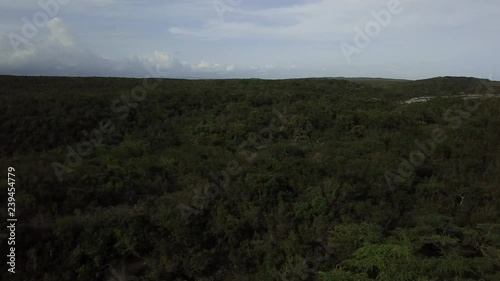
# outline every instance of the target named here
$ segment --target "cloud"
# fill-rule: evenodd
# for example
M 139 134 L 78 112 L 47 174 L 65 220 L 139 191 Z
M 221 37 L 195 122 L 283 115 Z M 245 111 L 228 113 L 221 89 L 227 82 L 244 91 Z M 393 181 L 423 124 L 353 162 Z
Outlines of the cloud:
M 163 52 L 157 51 L 153 51 L 155 52 L 151 55 L 143 55 L 142 58 L 150 64 L 152 65 L 156 65 L 161 68 L 165 69 L 169 69 L 171 71 L 185 71 L 189 70 L 189 66 L 186 65 L 180 62 L 178 59 L 174 58 Z
M 393 17 L 391 22 L 349 66 L 338 47 L 341 42 L 353 42 L 356 27 L 362 28 L 373 19 L 372 12 L 384 9 L 390 0 L 317 0 L 243 1 L 229 10 L 220 18 L 211 0 L 91 0 L 71 1 L 61 6 L 58 14 L 47 22 L 27 46 L 14 50 L 7 35 L 11 32 L 21 34 L 24 16 L 29 20 L 40 8 L 36 1 L 23 0 L 15 1 L 0 0 L 2 22 L 0 24 L 0 74 L 61 75 L 146 76 L 142 61 L 167 69 L 172 77 L 204 77 L 208 78 L 241 77 L 374 76 L 398 76 L 402 78 L 415 78 L 442 75 L 481 75 L 498 70 L 500 40 L 494 36 L 500 32 L 500 2 L 490 1 L 449 0 L 435 1 L 400 0 L 404 9 L 401 14 Z
M 49 30 L 50 34 L 50 36 L 49 40 L 53 41 L 60 44 L 61 45 L 67 47 L 73 46 L 75 44 L 75 40 L 74 36 L 73 36 L 60 18 L 56 17 L 48 21 L 47 26 Z
M 200 25 L 195 27 L 173 26 L 168 29 L 171 34 L 198 37 L 213 40 L 228 38 L 271 38 L 285 40 L 298 40 L 302 41 L 331 39 L 336 40 L 349 38 L 355 26 L 367 20 L 370 15 L 370 11 L 384 8 L 389 0 L 368 0 L 364 1 L 342 0 L 333 1 L 329 0 L 322 0 L 277 7 L 254 9 L 245 9 L 241 7 L 234 9 L 234 16 L 232 20 L 226 20 L 208 19 Z M 410 0 L 399 0 L 403 3 L 410 3 Z
M 32 42 L 17 51 L 10 45 L 8 36 L 4 35 L 0 36 L 0 69 L 2 74 L 52 75 L 81 75 L 86 76 L 90 75 L 117 76 L 145 76 L 147 73 L 142 63 L 144 62 L 173 72 L 182 73 L 190 70 L 176 59 L 171 57 L 164 53 L 156 51 L 149 55 L 138 55 L 118 60 L 113 60 L 93 53 L 84 47 L 79 42 L 62 19 L 58 18 L 54 18 L 47 23 L 48 34 L 44 37 Z
M 162 73 L 168 73 L 168 77 L 193 78 L 206 78 L 223 77 L 218 75 L 224 70 L 235 71 L 234 65 L 224 66 L 218 63 L 214 63 L 204 60 L 195 65 L 191 65 L 187 62 L 183 62 L 165 52 L 156 50 L 150 53 L 136 54 L 127 58 L 113 59 L 96 54 L 87 49 L 73 33 L 64 20 L 60 18 L 54 18 L 47 23 L 48 33 L 16 51 L 10 44 L 8 36 L 4 34 L 0 36 L 0 74 L 39 75 L 74 76 L 110 76 L 133 77 L 144 77 L 149 75 L 144 65 L 148 65 L 154 69 L 159 68 Z M 233 74 L 238 76 L 238 72 Z
M 192 66 L 193 69 L 202 70 L 219 70 L 221 69 L 221 65 L 217 63 L 213 64 L 205 60 L 202 60 L 198 65 Z

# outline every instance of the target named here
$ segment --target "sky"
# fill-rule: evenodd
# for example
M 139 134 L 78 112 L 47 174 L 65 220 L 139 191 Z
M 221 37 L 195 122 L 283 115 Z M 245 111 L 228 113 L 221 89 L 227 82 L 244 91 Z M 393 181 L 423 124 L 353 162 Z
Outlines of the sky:
M 469 76 L 500 80 L 500 1 L 494 0 L 246 0 L 19 0 L 0 0 L 0 74 L 29 75 L 132 77 L 219 78 L 264 78 L 271 79 L 309 77 L 377 77 L 411 79 L 421 79 L 440 76 Z

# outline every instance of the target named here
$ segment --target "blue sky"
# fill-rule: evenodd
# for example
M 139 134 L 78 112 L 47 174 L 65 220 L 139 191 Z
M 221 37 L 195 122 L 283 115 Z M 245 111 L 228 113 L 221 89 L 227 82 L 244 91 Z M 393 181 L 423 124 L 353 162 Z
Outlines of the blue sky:
M 148 77 L 144 63 L 161 69 L 162 76 L 202 78 L 283 78 L 306 77 L 379 77 L 417 79 L 439 76 L 473 76 L 500 80 L 500 2 L 492 0 L 328 0 L 277 0 L 273 1 L 255 0 L 172 0 L 167 1 L 123 0 L 0 0 L 0 74 L 37 75 L 104 76 Z M 366 36 L 370 42 L 362 46 L 356 43 L 355 36 Z M 31 23 L 35 26 L 35 32 L 25 33 Z M 367 34 L 367 26 L 374 28 L 371 35 Z M 43 9 L 43 3 L 50 3 L 50 9 Z M 349 46 L 348 52 L 340 46 Z M 374 14 L 382 15 L 377 19 Z

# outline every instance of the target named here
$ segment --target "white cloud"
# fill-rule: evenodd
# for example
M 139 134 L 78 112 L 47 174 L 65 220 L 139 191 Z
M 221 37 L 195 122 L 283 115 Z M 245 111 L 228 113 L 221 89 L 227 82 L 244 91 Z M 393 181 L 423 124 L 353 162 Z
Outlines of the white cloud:
M 50 32 L 50 40 L 54 41 L 66 47 L 72 46 L 75 44 L 75 40 L 74 36 L 73 36 L 65 25 L 62 19 L 61 19 L 57 17 L 48 21 L 47 26 Z
M 213 64 L 205 60 L 202 60 L 198 65 L 192 66 L 193 69 L 202 70 L 219 70 L 221 69 L 221 65 L 217 63 Z
M 10 46 L 8 35 L 2 34 L 0 37 L 0 73 L 5 74 L 53 75 L 81 75 L 86 76 L 90 75 L 119 76 L 143 76 L 148 75 L 141 61 L 143 61 L 153 66 L 179 74 L 185 73 L 190 71 L 189 67 L 181 63 L 176 59 L 163 52 L 155 51 L 150 55 L 134 56 L 117 60 L 113 60 L 93 53 L 87 49 L 77 40 L 63 20 L 59 18 L 54 18 L 48 22 L 47 27 L 49 32 L 46 36 L 34 41 L 20 49 L 16 50 Z
M 153 51 L 155 52 L 151 55 L 143 55 L 143 59 L 144 59 L 149 63 L 152 65 L 157 65 L 161 68 L 171 69 L 182 70 L 185 66 L 178 60 L 174 58 L 163 52 L 157 51 Z
M 410 0 L 401 0 L 404 11 L 389 24 L 351 66 L 347 65 L 337 45 L 343 41 L 351 42 L 355 34 L 354 27 L 362 27 L 372 19 L 371 11 L 380 11 L 390 0 L 339 0 L 289 1 L 266 2 L 262 1 L 245 1 L 224 15 L 224 20 L 220 20 L 213 6 L 213 0 L 78 0 L 71 0 L 60 8 L 60 12 L 30 41 L 31 45 L 16 51 L 11 48 L 7 35 L 10 31 L 20 34 L 23 23 L 20 19 L 23 15 L 29 19 L 40 9 L 36 1 L 22 0 L 14 1 L 0 0 L 2 22 L 0 24 L 0 72 L 22 74 L 142 76 L 146 74 L 141 64 L 141 58 L 150 63 L 171 71 L 172 75 L 192 77 L 254 77 L 270 75 L 310 76 L 323 75 L 322 70 L 340 76 L 365 76 L 404 75 L 408 78 L 459 73 L 477 73 L 477 69 L 497 70 L 500 62 L 497 52 L 500 47 L 500 40 L 493 35 L 500 33 L 499 1 L 444 0 L 435 2 Z M 397 73 L 388 69 L 398 69 Z
M 50 75 L 89 76 L 110 76 L 143 77 L 149 75 L 142 63 L 146 63 L 154 69 L 159 68 L 162 73 L 168 73 L 168 77 L 206 77 L 215 77 L 224 70 L 232 72 L 236 69 L 233 65 L 224 66 L 218 63 L 212 63 L 203 59 L 199 64 L 191 65 L 187 61 L 182 61 L 163 51 L 155 51 L 138 55 L 133 55 L 129 58 L 113 59 L 96 54 L 90 51 L 76 38 L 67 24 L 60 18 L 53 18 L 47 25 L 48 33 L 20 49 L 15 51 L 10 44 L 8 36 L 0 33 L 0 74 Z M 238 72 L 233 75 L 239 76 Z
M 238 17 L 232 21 L 222 21 L 208 18 L 200 27 L 192 27 L 174 26 L 169 28 L 169 32 L 176 35 L 194 36 L 213 40 L 227 38 L 269 38 L 295 40 L 327 40 L 328 38 L 337 40 L 350 38 L 352 32 L 355 26 L 369 19 L 370 11 L 385 8 L 388 0 L 368 0 L 364 1 L 342 0 L 333 1 L 329 0 L 323 0 L 301 4 L 292 5 L 276 8 L 266 8 L 255 10 L 246 10 L 241 7 L 237 9 Z M 410 2 L 410 0 L 401 0 L 403 5 Z

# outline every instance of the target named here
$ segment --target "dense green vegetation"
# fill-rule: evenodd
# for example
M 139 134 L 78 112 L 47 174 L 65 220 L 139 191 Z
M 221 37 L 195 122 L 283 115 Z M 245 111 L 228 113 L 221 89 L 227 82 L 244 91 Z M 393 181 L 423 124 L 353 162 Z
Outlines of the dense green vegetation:
M 500 94 L 498 84 L 471 78 L 439 78 L 419 81 L 315 79 L 277 80 L 160 80 L 148 80 L 149 89 L 144 93 L 131 90 L 145 82 L 139 79 L 19 77 L 2 76 L 0 80 L 0 128 L 2 182 L 7 183 L 7 166 L 16 168 L 17 246 L 17 276 L 22 280 L 44 281 L 77 280 L 467 280 L 500 280 L 500 99 L 493 98 L 465 101 L 460 98 L 437 98 L 424 103 L 400 104 L 402 100 L 419 96 L 445 96 L 471 92 Z M 431 151 L 408 170 L 404 160 L 413 161 L 419 148 L 415 140 Z M 444 141 L 434 142 L 437 129 Z M 8 280 L 4 262 L 1 280 Z M 2 253 L 7 253 L 6 242 L 2 239 Z

